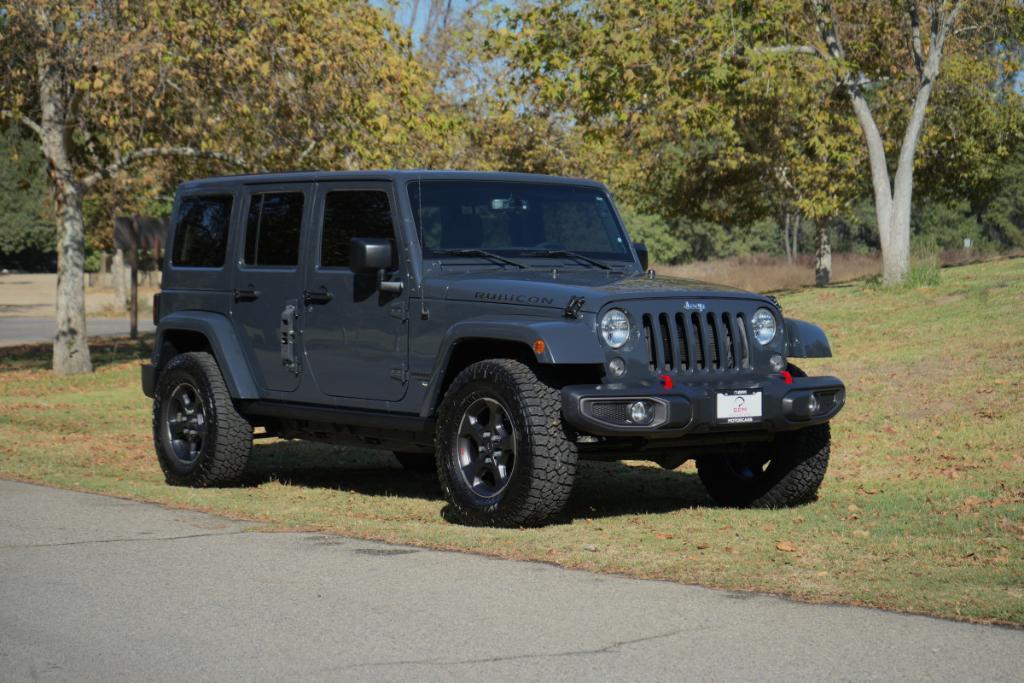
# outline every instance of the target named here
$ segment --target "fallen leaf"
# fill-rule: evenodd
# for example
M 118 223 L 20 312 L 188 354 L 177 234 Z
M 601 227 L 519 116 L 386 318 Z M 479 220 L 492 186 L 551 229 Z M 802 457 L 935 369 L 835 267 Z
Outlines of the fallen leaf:
M 665 540 L 674 538 L 674 535 L 669 533 L 656 533 L 655 536 L 660 539 L 665 539 Z
M 695 545 L 698 550 L 704 550 L 710 547 L 710 543 L 701 542 L 703 543 L 699 543 Z
M 795 552 L 796 548 L 794 544 L 788 541 L 779 541 L 776 545 L 777 550 L 784 552 Z

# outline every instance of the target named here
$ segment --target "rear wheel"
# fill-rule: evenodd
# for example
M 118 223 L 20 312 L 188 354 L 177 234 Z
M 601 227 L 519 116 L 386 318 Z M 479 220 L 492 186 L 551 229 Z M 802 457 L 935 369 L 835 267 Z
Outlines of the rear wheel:
M 447 391 L 439 413 L 437 432 L 437 464 L 439 476 L 455 518 L 465 523 L 500 526 L 522 526 L 543 524 L 559 513 L 568 501 L 576 471 L 577 451 L 561 417 L 561 398 L 559 390 L 541 381 L 528 365 L 509 359 L 494 359 L 475 363 L 461 372 Z
M 828 423 L 778 435 L 772 443 L 732 455 L 707 456 L 697 460 L 697 471 L 710 496 L 719 504 L 738 507 L 778 508 L 800 504 L 814 499 L 827 469 L 830 447 L 830 432 Z
M 252 427 L 235 409 L 216 361 L 209 353 L 191 352 L 176 356 L 162 369 L 155 391 L 153 406 L 153 422 L 154 444 L 166 481 L 171 484 L 200 487 L 233 485 L 240 481 L 251 451 L 252 441 Z

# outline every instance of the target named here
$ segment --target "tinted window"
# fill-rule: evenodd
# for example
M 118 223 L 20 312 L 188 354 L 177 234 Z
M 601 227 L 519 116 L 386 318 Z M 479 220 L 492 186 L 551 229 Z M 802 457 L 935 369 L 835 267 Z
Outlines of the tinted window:
M 521 183 L 482 181 L 427 181 L 409 183 L 409 195 L 425 254 L 451 249 L 480 248 L 514 256 L 549 250 L 569 250 L 593 257 L 620 261 L 632 259 L 624 233 L 615 216 L 606 193 L 599 188 L 548 183 Z
M 247 224 L 244 257 L 244 263 L 248 265 L 271 266 L 296 266 L 298 261 L 304 201 L 304 194 L 300 192 L 283 192 L 251 195 Z
M 352 237 L 394 239 L 394 232 L 387 192 L 375 190 L 344 190 L 330 192 L 326 195 L 322 236 L 320 262 L 323 267 L 348 267 L 350 243 Z
M 221 267 L 224 263 L 233 198 L 229 195 L 206 195 L 204 196 L 188 196 L 181 200 L 172 253 L 172 262 L 175 266 L 198 267 Z

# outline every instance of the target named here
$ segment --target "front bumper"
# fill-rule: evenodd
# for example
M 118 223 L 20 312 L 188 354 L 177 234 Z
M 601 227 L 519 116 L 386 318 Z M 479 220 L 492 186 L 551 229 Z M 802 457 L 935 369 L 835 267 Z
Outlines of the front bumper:
M 845 400 L 845 386 L 835 377 L 795 377 L 788 384 L 779 376 L 749 376 L 744 378 L 734 377 L 725 380 L 718 378 L 713 382 L 680 383 L 677 378 L 673 388 L 668 389 L 655 382 L 635 384 L 574 385 L 562 388 L 562 410 L 565 420 L 581 433 L 604 436 L 637 437 L 647 439 L 676 438 L 684 435 L 758 431 L 771 432 L 788 431 L 826 422 L 840 412 Z M 760 392 L 762 415 L 743 421 L 730 421 L 718 417 L 718 393 Z M 621 405 L 636 400 L 647 400 L 654 406 L 654 423 L 650 425 L 630 424 L 621 417 L 625 412 Z

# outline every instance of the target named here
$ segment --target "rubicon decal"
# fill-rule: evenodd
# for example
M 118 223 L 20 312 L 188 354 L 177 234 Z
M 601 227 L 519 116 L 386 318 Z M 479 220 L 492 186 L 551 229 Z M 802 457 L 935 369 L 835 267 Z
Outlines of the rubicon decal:
M 478 291 L 473 295 L 476 299 L 489 301 L 539 305 L 554 305 L 554 298 L 535 296 L 531 296 L 520 294 L 489 292 Z

